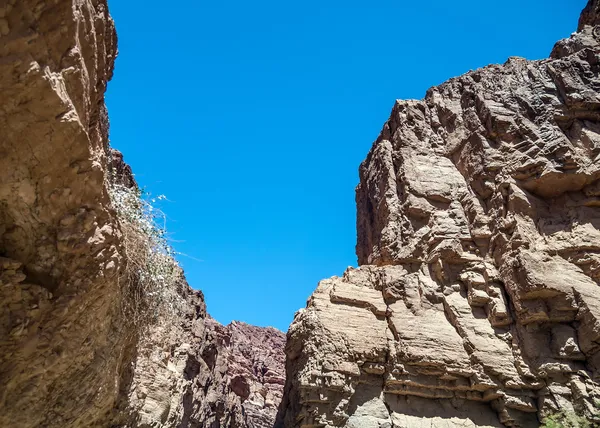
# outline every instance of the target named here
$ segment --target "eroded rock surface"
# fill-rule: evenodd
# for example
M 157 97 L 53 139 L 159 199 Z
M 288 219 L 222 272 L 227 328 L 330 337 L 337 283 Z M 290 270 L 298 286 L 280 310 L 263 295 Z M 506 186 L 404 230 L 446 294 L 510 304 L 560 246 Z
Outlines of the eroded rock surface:
M 117 222 L 111 210 L 104 177 L 108 126 L 103 98 L 116 53 L 116 38 L 113 24 L 103 1 L 12 1 L 3 1 L 0 8 L 0 237 L 1 275 L 0 298 L 2 302 L 0 336 L 0 426 L 96 426 L 110 414 L 118 392 L 117 378 L 122 361 L 119 357 L 128 340 L 116 321 L 120 298 L 116 280 L 123 265 L 123 253 L 119 242 Z
M 236 322 L 223 326 L 207 316 L 201 293 L 186 298 L 177 317 L 170 317 L 149 330 L 147 337 L 141 340 L 131 373 L 127 393 L 119 407 L 117 424 L 123 426 L 269 428 L 273 426 L 283 391 L 285 370 L 284 365 L 285 334 L 273 328 L 262 328 Z M 186 284 L 183 289 L 190 293 Z
M 283 386 L 283 334 L 271 329 L 260 329 L 238 323 L 223 328 L 208 318 L 202 293 L 189 288 L 182 273 L 170 291 L 169 308 L 144 326 L 131 322 L 130 279 L 125 273 L 128 259 L 123 243 L 122 225 L 109 197 L 110 185 L 136 187 L 131 170 L 123 161 L 121 154 L 108 148 L 108 120 L 103 97 L 116 58 L 116 35 L 105 0 L 8 0 L 0 3 L 0 302 L 0 427 L 266 427 L 272 425 Z
M 347 270 L 343 276 L 322 281 L 289 329 L 287 349 L 287 383 L 277 426 L 294 427 L 536 427 L 545 415 L 564 408 L 592 418 L 598 413 L 594 402 L 600 398 L 600 22 L 598 1 L 591 1 L 582 14 L 578 32 L 556 44 L 549 60 L 533 61 L 516 58 L 463 75 L 429 90 L 424 101 L 398 101 L 360 170 L 360 183 L 356 190 L 358 240 L 356 249 L 360 268 Z
M 216 382 L 222 386 L 224 396 L 229 396 L 228 401 L 237 403 L 229 408 L 244 408 L 239 413 L 244 415 L 243 420 L 248 428 L 273 428 L 278 406 L 281 401 L 285 379 L 285 334 L 273 328 L 261 328 L 238 322 L 223 326 L 211 320 L 212 336 L 210 342 L 217 345 L 212 349 L 217 351 L 216 358 L 208 352 L 204 355 L 208 359 L 215 360 L 215 373 L 225 373 L 224 380 Z

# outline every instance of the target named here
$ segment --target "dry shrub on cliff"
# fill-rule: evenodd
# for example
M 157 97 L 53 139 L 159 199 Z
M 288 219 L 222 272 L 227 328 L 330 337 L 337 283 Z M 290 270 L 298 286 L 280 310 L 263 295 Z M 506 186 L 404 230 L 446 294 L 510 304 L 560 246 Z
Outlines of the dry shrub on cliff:
M 126 277 L 124 287 L 123 307 L 129 321 L 141 328 L 156 321 L 158 318 L 173 315 L 179 311 L 182 303 L 178 290 L 183 278 L 182 270 L 174 258 L 175 254 L 167 239 L 165 215 L 151 204 L 165 197 L 151 198 L 136 187 L 129 187 L 114 183 L 109 190 L 112 203 L 119 217 L 126 257 Z

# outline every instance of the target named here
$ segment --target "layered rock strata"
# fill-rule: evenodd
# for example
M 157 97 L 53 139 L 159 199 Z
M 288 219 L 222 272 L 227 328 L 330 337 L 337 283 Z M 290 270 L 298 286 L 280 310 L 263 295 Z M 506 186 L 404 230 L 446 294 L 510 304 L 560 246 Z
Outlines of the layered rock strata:
M 356 248 L 360 267 L 321 282 L 305 308 L 298 312 L 288 333 L 286 387 L 277 427 L 537 427 L 546 414 L 569 409 L 599 423 L 597 407 L 600 391 L 600 5 L 591 0 L 582 14 L 577 33 L 557 43 L 549 59 L 540 61 L 511 58 L 503 65 L 493 65 L 466 74 L 429 90 L 423 101 L 399 101 L 360 169 L 360 183 L 356 189 L 358 242 Z
M 181 272 L 169 291 L 171 308 L 142 326 L 129 320 L 131 278 L 126 275 L 129 259 L 123 243 L 122 225 L 109 196 L 110 185 L 136 186 L 130 169 L 119 153 L 108 148 L 108 119 L 103 97 L 116 57 L 116 34 L 105 0 L 9 0 L 0 3 L 0 301 L 0 427 L 263 427 L 272 426 L 283 383 L 283 335 L 272 329 L 261 329 L 240 324 L 221 327 L 208 318 L 202 293 L 190 289 Z

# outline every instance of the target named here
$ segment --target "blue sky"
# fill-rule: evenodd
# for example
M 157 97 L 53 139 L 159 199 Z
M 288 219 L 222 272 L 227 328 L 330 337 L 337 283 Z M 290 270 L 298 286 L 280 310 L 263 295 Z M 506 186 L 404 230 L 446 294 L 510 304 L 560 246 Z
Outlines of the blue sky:
M 354 189 L 358 180 L 357 169 L 379 132 L 396 98 L 422 98 L 428 88 L 449 78 L 491 63 L 503 63 L 510 55 L 536 59 L 547 57 L 555 41 L 574 32 L 585 0 L 507 0 L 500 2 L 430 0 L 418 2 L 360 1 L 216 1 L 180 0 L 171 4 L 154 0 L 112 0 L 109 5 L 117 26 L 120 52 L 107 96 L 111 125 L 111 145 L 122 151 L 141 185 L 155 195 L 164 194 L 169 199 L 160 205 L 168 217 L 168 227 L 176 250 L 189 256 L 180 256 L 190 285 L 205 292 L 209 313 L 223 324 L 235 320 L 286 330 L 296 310 L 302 307 L 320 279 L 342 274 L 347 266 L 356 265 Z

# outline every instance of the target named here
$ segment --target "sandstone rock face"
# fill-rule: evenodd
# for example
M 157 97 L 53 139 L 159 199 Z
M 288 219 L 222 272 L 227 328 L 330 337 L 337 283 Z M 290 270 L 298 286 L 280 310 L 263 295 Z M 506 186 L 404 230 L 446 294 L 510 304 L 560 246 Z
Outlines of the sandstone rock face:
M 572 409 L 593 419 L 600 390 L 600 6 L 592 0 L 583 12 L 578 32 L 556 44 L 549 60 L 529 61 L 518 58 L 466 74 L 429 90 L 424 101 L 398 101 L 360 170 L 360 183 L 356 191 L 358 240 L 356 249 L 360 267 L 321 282 L 305 308 L 298 312 L 287 336 L 287 384 L 276 426 L 295 427 L 537 427 L 544 416 L 560 409 Z
M 12 1 L 4 1 L 0 7 L 0 198 L 1 313 L 0 342 L 0 426 L 96 426 L 109 415 L 119 390 L 115 382 L 122 362 L 119 358 L 126 344 L 125 334 L 115 321 L 120 297 L 117 282 L 123 261 L 115 216 L 111 211 L 104 178 L 108 126 L 103 98 L 116 53 L 116 38 L 113 24 L 103 1 Z
M 271 329 L 261 329 L 237 323 L 222 328 L 207 316 L 202 292 L 190 290 L 182 273 L 169 291 L 171 308 L 146 325 L 133 324 L 128 317 L 130 279 L 124 274 L 129 261 L 123 242 L 122 225 L 109 196 L 110 185 L 136 186 L 131 170 L 123 161 L 121 154 L 108 148 L 108 121 L 103 95 L 112 73 L 116 50 L 116 35 L 105 0 L 9 0 L 0 3 L 0 301 L 0 427 L 271 427 L 283 388 L 283 334 Z

